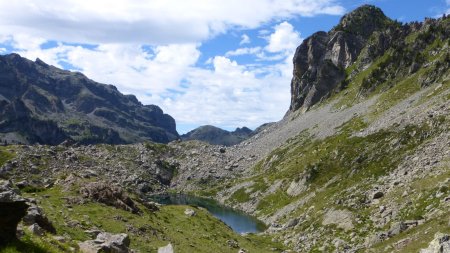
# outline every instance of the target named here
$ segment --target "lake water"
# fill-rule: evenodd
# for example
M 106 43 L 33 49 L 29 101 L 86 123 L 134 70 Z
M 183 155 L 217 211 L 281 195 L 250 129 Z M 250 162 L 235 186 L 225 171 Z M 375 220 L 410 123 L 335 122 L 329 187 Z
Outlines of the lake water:
M 209 199 L 186 195 L 176 194 L 165 194 L 163 195 L 150 196 L 150 199 L 156 202 L 161 204 L 182 205 L 186 205 L 197 206 L 202 207 L 208 210 L 212 215 L 221 220 L 226 224 L 232 228 L 235 232 L 240 233 L 256 233 L 264 231 L 266 229 L 266 225 L 257 219 L 242 212 L 222 205 L 216 201 Z

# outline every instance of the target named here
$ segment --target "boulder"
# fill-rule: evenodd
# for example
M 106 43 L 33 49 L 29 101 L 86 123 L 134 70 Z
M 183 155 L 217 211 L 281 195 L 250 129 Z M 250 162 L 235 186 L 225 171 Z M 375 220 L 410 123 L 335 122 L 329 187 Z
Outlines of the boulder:
M 12 183 L 9 181 L 4 180 L 0 180 L 0 246 L 6 244 L 10 241 L 16 238 L 17 225 L 21 220 L 26 213 L 28 206 L 25 199 L 21 197 L 18 190 L 14 189 Z
M 88 184 L 80 189 L 80 193 L 86 198 L 88 198 L 98 202 L 135 213 L 141 212 L 132 199 L 125 193 L 121 187 L 112 185 L 110 183 L 102 182 L 93 182 Z
M 306 190 L 307 190 L 308 187 L 306 183 L 307 177 L 308 176 L 304 176 L 299 180 L 295 180 L 291 182 L 286 192 L 289 196 L 293 196 L 294 197 L 299 195 Z
M 184 214 L 190 217 L 195 216 L 196 214 L 196 213 L 193 209 L 187 208 L 184 212 Z
M 392 224 L 390 230 L 388 232 L 388 236 L 391 237 L 399 234 L 407 229 L 409 227 L 403 222 L 396 222 Z
M 338 210 L 332 209 L 328 211 L 327 211 L 324 217 L 322 224 L 324 225 L 335 224 L 337 227 L 342 229 L 346 231 L 352 230 L 354 227 L 352 220 L 353 220 L 353 213 L 347 210 Z
M 130 251 L 129 247 L 130 241 L 128 235 L 123 233 L 121 234 L 113 234 L 104 232 L 98 234 L 95 240 L 90 240 L 79 243 L 80 252 L 85 253 L 97 253 L 101 252 L 110 253 L 129 253 Z
M 32 203 L 27 203 L 31 206 L 28 207 L 26 215 L 23 218 L 23 222 L 24 224 L 29 226 L 36 225 L 40 227 L 42 229 L 48 232 L 55 234 L 56 230 L 53 225 L 43 213 L 41 208 L 40 208 L 36 205 Z
M 227 245 L 231 248 L 239 248 L 239 244 L 236 240 L 232 239 L 228 240 L 227 241 Z
M 163 247 L 159 247 L 158 249 L 158 253 L 173 253 L 174 251 L 173 247 L 171 243 L 169 243 L 169 244 Z
M 383 197 L 384 195 L 384 193 L 380 191 L 378 191 L 373 194 L 373 199 L 378 199 Z
M 35 235 L 42 236 L 43 236 L 45 232 L 46 231 L 37 224 L 36 223 L 32 224 L 32 225 L 28 227 L 28 230 Z
M 450 253 L 450 237 L 448 234 L 436 233 L 433 240 L 430 242 L 428 248 L 424 249 L 421 249 L 420 253 Z

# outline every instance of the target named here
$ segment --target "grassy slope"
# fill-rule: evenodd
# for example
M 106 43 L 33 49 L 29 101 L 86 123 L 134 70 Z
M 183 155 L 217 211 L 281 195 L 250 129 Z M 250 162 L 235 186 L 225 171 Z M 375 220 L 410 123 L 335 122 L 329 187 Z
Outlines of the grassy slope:
M 68 251 L 69 247 L 77 248 L 76 241 L 90 240 L 89 235 L 84 231 L 93 227 L 113 233 L 126 233 L 130 235 L 131 243 L 130 247 L 141 252 L 156 252 L 158 247 L 164 246 L 171 242 L 177 252 L 235 252 L 239 249 L 229 246 L 227 241 L 232 240 L 236 241 L 240 247 L 253 252 L 274 252 L 268 249 L 283 248 L 279 245 L 271 242 L 269 237 L 250 235 L 243 236 L 235 233 L 221 221 L 215 218 L 204 209 L 193 207 L 197 214 L 192 217 L 185 216 L 184 212 L 187 206 L 163 206 L 160 211 L 154 212 L 147 211 L 144 206 L 139 205 L 141 210 L 145 210 L 141 216 L 95 202 L 68 205 L 64 199 L 68 197 L 78 197 L 78 192 L 74 190 L 67 192 L 57 186 L 50 189 L 29 194 L 24 196 L 36 198 L 46 214 L 55 226 L 58 235 L 68 236 L 72 241 L 63 247 L 57 243 L 49 236 L 40 239 L 34 236 L 28 235 L 20 241 L 14 243 L 0 252 L 23 252 L 24 248 L 31 252 L 63 252 Z

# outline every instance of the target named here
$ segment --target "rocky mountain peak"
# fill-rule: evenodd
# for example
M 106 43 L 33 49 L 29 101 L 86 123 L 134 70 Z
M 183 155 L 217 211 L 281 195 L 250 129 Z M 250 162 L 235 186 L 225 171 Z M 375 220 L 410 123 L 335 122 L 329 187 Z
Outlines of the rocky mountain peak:
M 397 23 L 385 16 L 380 8 L 370 5 L 363 5 L 342 17 L 339 24 L 334 27 L 330 32 L 318 32 L 305 39 L 297 49 L 293 58 L 294 70 L 291 85 L 291 100 L 290 111 L 295 111 L 301 108 L 303 112 L 307 110 L 313 105 L 330 96 L 332 91 L 340 89 L 339 85 L 346 79 L 345 69 L 355 63 L 363 49 L 368 46 L 369 40 L 379 41 L 378 50 L 368 59 L 363 59 L 364 64 L 370 64 L 372 59 L 384 53 L 384 49 L 388 48 L 395 32 L 390 31 L 400 27 Z M 379 34 L 374 38 L 371 36 Z
M 347 14 L 342 17 L 339 24 L 334 28 L 333 32 L 342 31 L 355 35 L 359 35 L 366 38 L 370 36 L 374 31 L 385 29 L 393 21 L 385 15 L 381 9 L 372 5 L 364 5 L 359 7 L 353 11 Z

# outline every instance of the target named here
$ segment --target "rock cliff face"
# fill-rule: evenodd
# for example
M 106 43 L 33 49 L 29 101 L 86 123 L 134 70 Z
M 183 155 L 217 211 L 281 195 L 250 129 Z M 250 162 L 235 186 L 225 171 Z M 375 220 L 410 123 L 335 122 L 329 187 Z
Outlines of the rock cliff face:
M 154 105 L 143 105 L 132 95 L 123 95 L 112 85 L 100 84 L 89 79 L 80 73 L 62 70 L 47 64 L 38 59 L 34 62 L 21 57 L 16 54 L 0 56 L 0 139 L 7 142 L 54 144 L 58 144 L 67 139 L 72 139 L 81 143 L 109 143 L 113 144 L 138 142 L 148 140 L 165 143 L 178 138 L 173 118 Z
M 213 126 L 207 125 L 206 126 L 202 126 L 195 129 L 181 136 L 181 140 L 198 140 L 206 142 L 210 144 L 217 145 L 222 145 L 229 146 L 237 144 L 247 139 L 252 136 L 253 132 L 252 130 L 246 127 L 238 128 L 234 131 L 230 132 Z
M 396 25 L 396 23 L 385 16 L 383 12 L 378 8 L 370 5 L 365 5 L 344 16 L 338 25 L 329 32 L 317 32 L 303 41 L 296 51 L 293 60 L 294 65 L 293 78 L 291 84 L 291 100 L 290 111 L 295 111 L 299 109 L 306 111 L 310 107 L 330 95 L 333 90 L 341 88 L 339 86 L 346 77 L 345 69 L 355 62 L 370 37 L 376 32 L 385 30 Z

